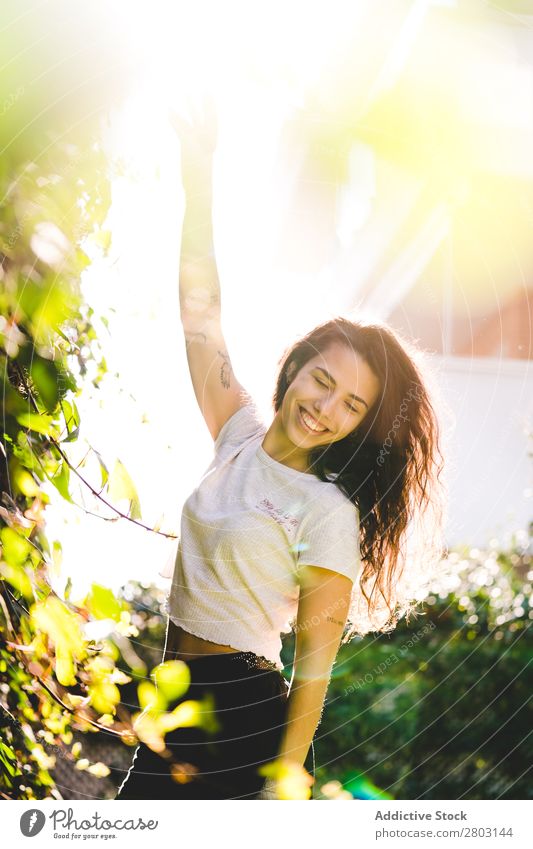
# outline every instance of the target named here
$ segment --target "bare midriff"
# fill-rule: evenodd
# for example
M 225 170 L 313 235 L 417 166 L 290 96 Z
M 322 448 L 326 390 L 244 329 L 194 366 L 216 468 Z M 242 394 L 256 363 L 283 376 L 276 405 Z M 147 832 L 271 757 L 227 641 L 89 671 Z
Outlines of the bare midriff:
M 178 659 L 186 661 L 197 657 L 212 654 L 239 652 L 232 647 L 215 643 L 196 636 L 188 632 L 169 620 L 167 640 L 165 654 L 165 659 Z

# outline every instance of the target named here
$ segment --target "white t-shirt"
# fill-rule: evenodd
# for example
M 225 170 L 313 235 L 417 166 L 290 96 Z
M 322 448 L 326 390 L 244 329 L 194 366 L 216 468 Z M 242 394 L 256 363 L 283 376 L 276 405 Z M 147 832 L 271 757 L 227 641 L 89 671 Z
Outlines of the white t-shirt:
M 322 481 L 314 475 L 295 470 L 271 458 L 261 446 L 267 429 L 252 401 L 238 410 L 223 426 L 214 445 L 215 455 L 197 487 L 184 503 L 181 521 L 181 532 L 167 608 L 171 620 L 188 632 L 204 639 L 242 651 L 251 651 L 270 660 L 281 670 L 281 634 L 288 633 L 296 620 L 299 591 L 296 572 L 304 565 L 316 565 L 341 573 L 356 582 L 360 571 L 359 518 L 357 509 L 333 483 Z

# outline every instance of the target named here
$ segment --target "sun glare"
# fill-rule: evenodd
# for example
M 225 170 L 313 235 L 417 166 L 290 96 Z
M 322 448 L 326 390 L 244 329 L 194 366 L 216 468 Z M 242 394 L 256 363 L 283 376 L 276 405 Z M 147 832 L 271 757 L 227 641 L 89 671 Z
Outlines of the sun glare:
M 107 318 L 108 331 L 102 326 L 100 339 L 110 370 L 99 391 L 87 386 L 79 407 L 89 441 L 110 464 L 118 457 L 128 470 L 138 490 L 145 523 L 178 534 L 180 506 L 211 459 L 212 443 L 198 409 L 190 384 L 179 322 L 178 283 L 180 231 L 184 200 L 179 175 L 179 142 L 168 120 L 170 108 L 186 114 L 187 104 L 209 86 L 218 101 L 219 135 L 215 168 L 214 231 L 222 291 L 224 330 L 238 377 L 268 416 L 277 360 L 292 338 L 323 316 L 322 279 L 309 275 L 299 279 L 278 265 L 279 227 L 291 177 L 279 164 L 279 134 L 311 71 L 320 29 L 307 22 L 306 40 L 294 40 L 295 10 L 289 16 L 282 40 L 277 42 L 276 67 L 269 50 L 279 35 L 277 20 L 266 15 L 257 49 L 237 37 L 217 5 L 211 7 L 209 28 L 199 11 L 187 6 L 186 27 L 180 27 L 180 15 L 160 4 L 161 12 L 140 21 L 134 10 L 124 8 L 122 14 L 133 46 L 142 41 L 147 63 L 142 83 L 110 121 L 104 140 L 113 165 L 112 202 L 106 223 L 112 239 L 108 258 L 91 266 L 83 281 L 84 295 L 96 314 Z M 106 522 L 58 503 L 56 511 L 49 511 L 49 530 L 63 541 L 63 565 L 57 588 L 64 583 L 63 575 L 72 575 L 75 593 L 82 593 L 93 580 L 119 587 L 130 577 L 155 582 L 176 544 L 127 523 Z M 213 43 L 217 28 L 225 25 L 227 35 Z M 85 500 L 86 508 L 99 513 L 98 504 Z M 220 62 L 221 49 L 232 61 Z M 131 552 L 126 563 L 120 558 L 123 551 Z
M 277 362 L 286 347 L 315 324 L 340 313 L 384 320 L 402 302 L 447 239 L 454 219 L 454 262 L 465 304 L 479 313 L 517 279 L 508 272 L 511 243 L 517 257 L 528 253 L 529 225 L 526 215 L 518 219 L 516 185 L 493 177 L 531 169 L 527 100 L 532 75 L 519 62 L 507 37 L 496 39 L 489 21 L 483 39 L 471 40 L 473 21 L 454 13 L 455 4 L 443 2 L 392 4 L 386 17 L 371 2 L 319 4 L 273 2 L 264 7 L 244 2 L 153 2 L 148 14 L 144 3 L 115 0 L 109 3 L 110 23 L 136 58 L 137 83 L 120 109 L 111 116 L 104 138 L 112 172 L 112 201 L 106 225 L 112 239 L 108 259 L 90 265 L 83 282 L 87 302 L 109 322 L 99 335 L 110 370 L 101 390 L 83 397 L 84 430 L 104 457 L 123 460 L 138 488 L 145 522 L 176 533 L 182 502 L 209 461 L 212 445 L 189 380 L 179 320 L 178 282 L 180 238 L 184 201 L 180 178 L 180 146 L 169 119 L 172 109 L 185 117 L 207 90 L 217 102 L 219 133 L 214 169 L 214 237 L 222 294 L 223 327 L 237 377 L 254 397 L 268 420 Z M 64 572 L 83 581 L 100 569 L 116 587 L 132 576 L 157 580 L 165 541 L 122 520 L 120 526 L 78 514 L 71 534 L 60 531 L 65 549 Z M 50 233 L 35 235 L 35 251 L 60 253 L 61 243 Z M 131 551 L 127 563 L 118 563 L 119 550 Z M 91 543 L 81 550 L 78 534 L 84 533 Z M 130 534 L 132 543 L 117 545 L 118 536 Z M 432 303 L 433 284 L 423 290 Z M 54 515 L 66 516 L 63 503 Z

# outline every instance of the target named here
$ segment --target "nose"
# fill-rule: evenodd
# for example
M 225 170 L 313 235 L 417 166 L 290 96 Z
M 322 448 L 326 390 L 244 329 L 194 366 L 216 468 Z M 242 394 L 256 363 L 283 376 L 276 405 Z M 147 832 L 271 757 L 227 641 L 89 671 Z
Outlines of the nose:
M 331 415 L 335 402 L 332 394 L 330 394 L 327 399 L 316 399 L 313 404 L 314 409 L 318 418 L 328 427 L 331 422 Z

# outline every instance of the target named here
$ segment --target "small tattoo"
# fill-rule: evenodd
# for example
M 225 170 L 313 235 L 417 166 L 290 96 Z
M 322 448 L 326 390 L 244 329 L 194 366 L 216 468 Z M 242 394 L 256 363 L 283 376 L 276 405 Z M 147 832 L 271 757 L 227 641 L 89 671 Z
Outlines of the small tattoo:
M 220 372 L 220 377 L 221 383 L 227 390 L 230 386 L 231 365 L 229 357 L 227 353 L 219 350 L 218 353 L 222 357 L 223 361 Z
M 328 621 L 338 625 L 344 625 L 344 623 L 342 621 L 334 619 L 333 617 L 329 616 L 328 616 L 326 621 Z

